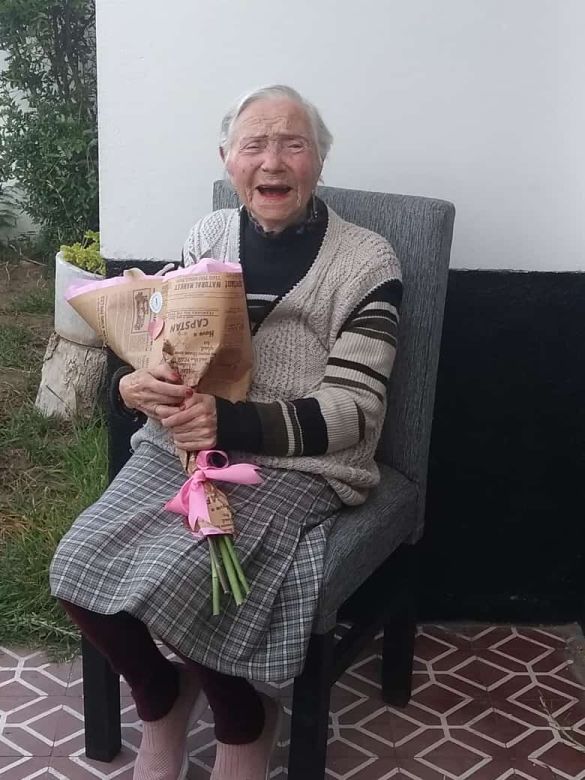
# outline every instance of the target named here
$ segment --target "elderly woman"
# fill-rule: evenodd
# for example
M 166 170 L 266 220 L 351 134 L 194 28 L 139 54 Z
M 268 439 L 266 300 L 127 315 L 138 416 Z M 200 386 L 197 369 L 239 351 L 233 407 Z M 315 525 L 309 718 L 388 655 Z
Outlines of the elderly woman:
M 271 753 L 279 735 L 280 704 L 255 689 L 248 680 L 281 681 L 299 674 L 302 668 L 319 591 L 327 534 L 342 505 L 359 505 L 380 477 L 373 459 L 384 416 L 386 387 L 394 359 L 401 288 L 399 264 L 390 245 L 381 236 L 344 221 L 314 194 L 332 138 L 316 108 L 289 87 L 273 86 L 246 95 L 222 122 L 220 154 L 242 207 L 214 212 L 200 220 L 190 232 L 182 252 L 185 265 L 207 257 L 242 263 L 255 355 L 253 382 L 247 401 L 235 403 L 185 388 L 167 365 L 124 373 L 118 384 L 124 409 L 144 414 L 149 419 L 132 440 L 134 454 L 99 501 L 83 513 L 60 544 L 51 567 L 52 590 L 81 630 L 129 683 L 144 729 L 134 774 L 139 780 L 174 780 L 187 774 L 186 735 L 208 700 L 214 716 L 217 750 L 212 780 L 260 780 L 268 777 Z M 235 515 L 237 550 L 252 590 L 240 608 L 231 603 L 219 618 L 211 616 L 208 552 L 163 505 L 185 481 L 176 450 L 192 451 L 217 447 L 228 451 L 231 459 L 258 463 L 263 481 L 259 486 L 221 484 Z M 151 636 L 158 637 L 185 662 L 177 665 L 164 658 Z

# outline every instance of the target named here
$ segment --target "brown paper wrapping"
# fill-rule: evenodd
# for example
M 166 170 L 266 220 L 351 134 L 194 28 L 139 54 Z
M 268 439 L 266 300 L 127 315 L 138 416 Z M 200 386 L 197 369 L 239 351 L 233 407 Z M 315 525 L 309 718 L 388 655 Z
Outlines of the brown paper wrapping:
M 69 296 L 69 302 L 116 355 L 136 369 L 153 367 L 165 361 L 178 372 L 184 384 L 197 388 L 198 392 L 222 397 L 233 402 L 245 399 L 251 381 L 252 361 L 252 348 L 245 292 L 241 270 L 203 272 L 195 265 L 187 270 L 165 276 L 144 275 L 138 268 L 125 271 L 123 283 L 92 283 Z M 192 473 L 187 452 L 179 451 L 181 462 L 188 473 Z M 212 261 L 214 268 L 222 265 Z
M 209 524 L 214 527 L 220 529 L 222 533 L 234 535 L 233 513 L 230 507 L 226 495 L 211 482 L 208 481 L 204 483 L 204 487 L 209 517 Z M 198 518 L 201 529 L 207 524 L 204 519 Z
M 136 268 L 124 273 L 125 283 L 111 286 L 96 287 L 87 292 L 81 291 L 69 298 L 69 302 L 118 356 L 135 368 L 152 368 L 164 360 L 179 372 L 183 382 L 201 392 L 219 396 L 232 401 L 244 400 L 250 385 L 252 365 L 252 349 L 242 272 L 191 273 L 171 278 L 143 275 Z

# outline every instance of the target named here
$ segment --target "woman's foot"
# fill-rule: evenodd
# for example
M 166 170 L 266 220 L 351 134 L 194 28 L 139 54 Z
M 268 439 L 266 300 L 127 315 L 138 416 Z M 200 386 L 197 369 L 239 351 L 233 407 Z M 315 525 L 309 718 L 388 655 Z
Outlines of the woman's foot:
M 179 667 L 179 695 L 172 708 L 164 717 L 154 721 L 144 721 L 142 739 L 134 769 L 133 780 L 183 780 L 187 777 L 188 766 L 187 737 L 191 722 L 200 718 L 206 707 L 207 703 L 196 677 L 183 667 Z
M 282 717 L 282 708 L 279 702 L 263 694 L 260 694 L 265 712 L 265 721 L 262 733 L 254 742 L 236 745 L 226 744 L 218 741 L 215 762 L 210 780 L 268 780 L 270 772 L 270 761 L 279 737 Z

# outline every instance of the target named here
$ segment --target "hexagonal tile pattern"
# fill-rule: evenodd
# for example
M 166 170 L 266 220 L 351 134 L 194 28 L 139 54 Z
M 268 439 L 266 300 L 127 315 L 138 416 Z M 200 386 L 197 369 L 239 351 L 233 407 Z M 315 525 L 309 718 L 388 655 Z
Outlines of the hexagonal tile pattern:
M 339 780 L 585 780 L 585 691 L 574 672 L 568 645 L 571 630 L 542 627 L 486 626 L 444 626 L 421 626 L 417 637 L 412 699 L 403 710 L 385 705 L 380 696 L 381 641 L 379 636 L 332 689 L 326 778 Z M 51 663 L 44 654 L 22 648 L 0 648 L 0 780 L 32 780 L 36 778 L 64 780 L 130 780 L 142 729 L 126 685 L 122 686 L 122 751 L 110 765 L 88 760 L 84 754 L 82 684 L 79 658 L 64 664 Z M 189 734 L 190 780 L 209 780 L 215 749 L 212 716 L 209 709 Z M 292 684 L 261 687 L 281 699 L 285 710 L 285 720 L 270 778 L 285 778 L 290 726 Z

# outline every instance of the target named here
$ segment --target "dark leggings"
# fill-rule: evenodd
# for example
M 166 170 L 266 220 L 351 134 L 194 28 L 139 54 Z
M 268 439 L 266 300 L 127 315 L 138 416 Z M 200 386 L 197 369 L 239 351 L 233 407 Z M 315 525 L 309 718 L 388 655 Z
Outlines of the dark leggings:
M 177 698 L 179 682 L 177 668 L 161 653 L 144 624 L 128 613 L 122 612 L 110 615 L 99 614 L 61 600 L 62 606 L 87 639 L 108 659 L 113 669 L 125 679 L 131 689 L 139 717 L 145 721 L 158 720 L 169 712 Z M 229 676 L 203 666 L 185 657 L 170 647 L 197 676 L 214 715 L 216 738 L 225 744 L 246 744 L 258 738 L 264 728 L 264 710 L 261 699 L 252 684 L 244 678 Z

